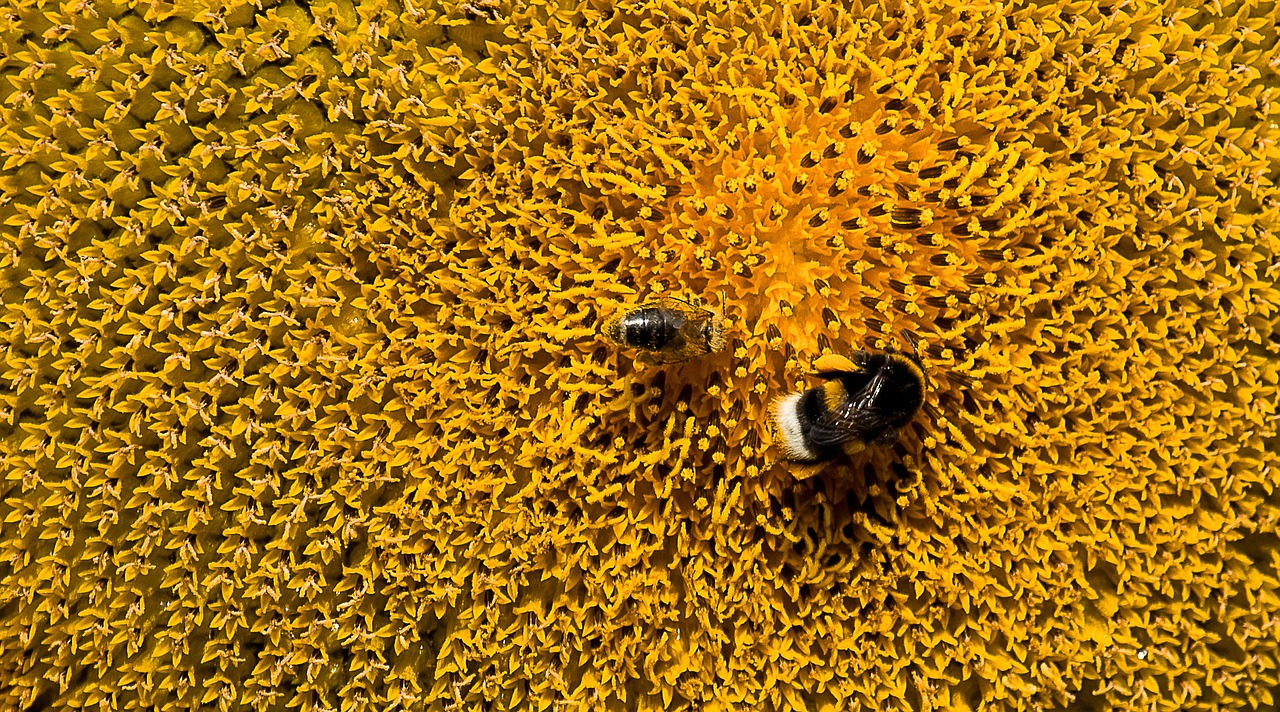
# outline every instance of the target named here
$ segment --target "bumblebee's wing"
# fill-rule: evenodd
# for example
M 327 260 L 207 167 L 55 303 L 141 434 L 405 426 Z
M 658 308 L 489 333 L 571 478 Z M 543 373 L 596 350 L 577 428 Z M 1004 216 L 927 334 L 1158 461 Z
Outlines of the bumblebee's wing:
M 842 398 L 836 406 L 818 414 L 812 414 L 809 438 L 814 445 L 821 447 L 829 447 L 856 440 L 863 440 L 894 424 L 890 414 L 884 413 L 874 405 L 887 380 L 882 372 L 878 372 L 858 393 Z
M 874 434 L 890 426 L 892 422 L 887 415 L 873 410 L 858 410 L 846 402 L 841 408 L 812 423 L 809 435 L 810 441 L 815 445 L 821 447 L 833 446 L 856 440 L 864 440 Z

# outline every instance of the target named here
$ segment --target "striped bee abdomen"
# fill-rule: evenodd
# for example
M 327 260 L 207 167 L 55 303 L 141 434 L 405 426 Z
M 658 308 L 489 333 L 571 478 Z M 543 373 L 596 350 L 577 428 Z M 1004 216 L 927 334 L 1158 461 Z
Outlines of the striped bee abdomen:
M 622 343 L 637 348 L 651 350 L 660 350 L 672 345 L 674 341 L 680 337 L 680 330 L 686 321 L 683 316 L 668 309 L 657 307 L 647 307 L 628 313 L 619 321 L 617 339 Z

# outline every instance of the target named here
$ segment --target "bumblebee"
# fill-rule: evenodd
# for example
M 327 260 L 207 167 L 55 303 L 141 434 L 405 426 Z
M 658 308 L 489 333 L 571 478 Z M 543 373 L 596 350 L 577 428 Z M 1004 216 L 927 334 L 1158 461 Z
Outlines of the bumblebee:
M 781 444 L 787 459 L 799 462 L 816 462 L 829 460 L 841 453 L 854 454 L 871 445 L 881 445 L 895 441 L 900 428 L 910 421 L 922 405 L 924 393 L 924 374 L 918 358 L 895 352 L 876 354 L 859 352 L 851 359 L 835 355 L 824 355 L 815 364 L 816 375 L 826 382 L 820 386 L 776 399 L 773 407 L 774 423 L 781 436 Z
M 642 353 L 636 358 L 639 363 L 660 364 L 681 362 L 718 351 L 725 346 L 722 312 L 672 297 L 665 297 L 653 302 L 647 303 L 606 321 L 601 329 L 602 335 L 619 346 L 638 349 Z

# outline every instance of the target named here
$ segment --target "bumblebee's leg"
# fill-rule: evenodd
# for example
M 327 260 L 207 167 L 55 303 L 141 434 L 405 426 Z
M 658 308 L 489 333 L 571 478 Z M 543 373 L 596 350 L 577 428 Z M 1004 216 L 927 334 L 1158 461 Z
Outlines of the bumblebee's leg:
M 786 460 L 789 471 L 795 479 L 800 480 L 808 479 L 816 476 L 820 474 L 825 470 L 826 462 L 822 461 L 816 462 L 799 462 Z
M 911 349 L 912 354 L 918 362 L 920 359 L 919 352 L 917 347 L 918 339 L 912 332 L 905 328 L 902 328 L 901 332 Z
M 825 380 L 834 380 L 849 372 L 863 372 L 867 370 L 864 364 L 860 364 L 853 360 L 837 354 L 823 354 L 813 364 L 815 375 Z
M 879 446 L 894 443 L 898 438 L 900 433 L 898 428 L 894 426 L 888 426 L 871 439 L 872 444 Z
M 651 367 L 659 365 L 657 361 L 651 357 L 651 355 L 646 352 L 642 351 L 637 354 L 634 360 L 635 364 L 640 367 Z
M 845 455 L 850 456 L 855 455 L 861 452 L 865 449 L 866 445 L 863 440 L 858 439 L 847 442 L 840 446 Z

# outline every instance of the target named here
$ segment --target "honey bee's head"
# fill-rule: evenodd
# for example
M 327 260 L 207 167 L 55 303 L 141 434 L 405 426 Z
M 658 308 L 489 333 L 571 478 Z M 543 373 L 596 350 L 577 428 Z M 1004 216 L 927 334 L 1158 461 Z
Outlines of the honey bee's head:
M 717 352 L 723 349 L 726 344 L 726 339 L 724 334 L 723 321 L 724 321 L 722 312 L 718 310 L 710 310 L 713 316 L 703 324 L 701 328 L 701 335 L 707 344 L 711 353 Z

